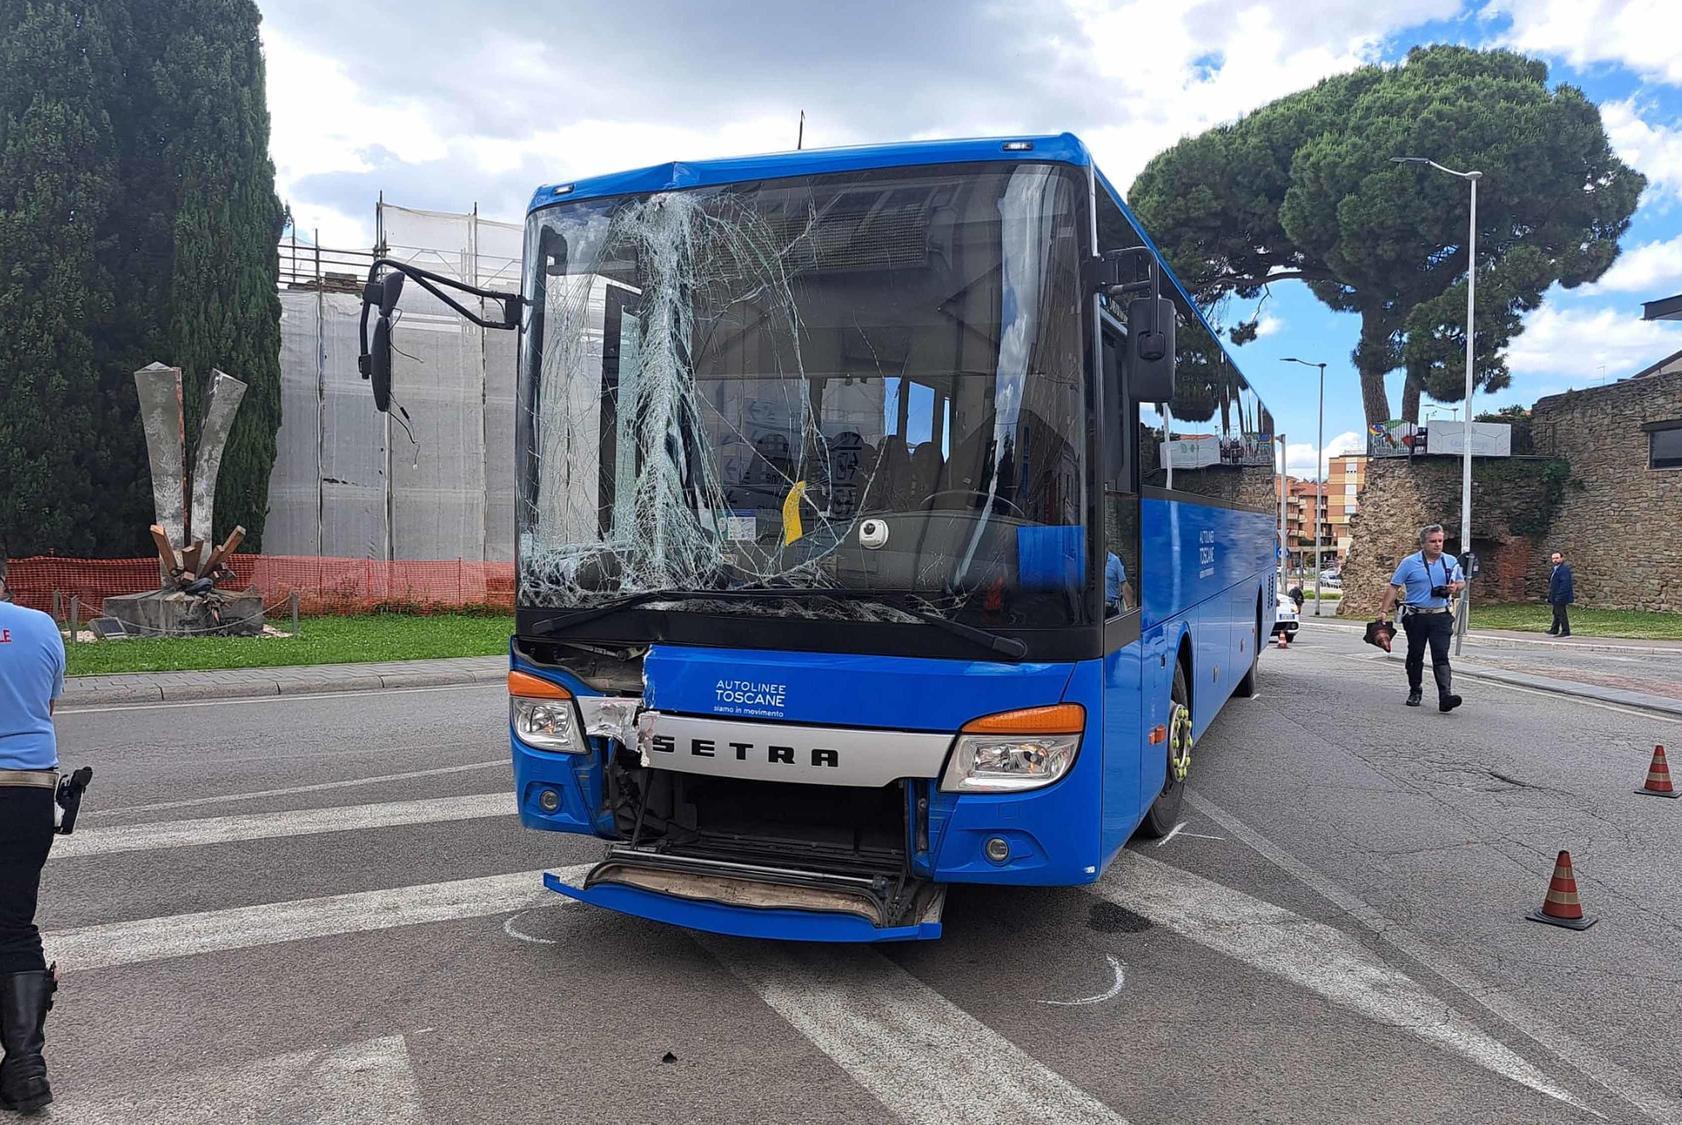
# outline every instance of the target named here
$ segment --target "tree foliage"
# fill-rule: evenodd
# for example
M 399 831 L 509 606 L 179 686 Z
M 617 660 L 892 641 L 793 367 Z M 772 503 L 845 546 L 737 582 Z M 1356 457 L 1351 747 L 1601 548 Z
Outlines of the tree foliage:
M 52 548 L 71 553 L 97 549 L 103 508 L 100 481 L 106 461 L 98 435 L 108 415 L 96 392 L 100 373 L 95 340 L 111 316 L 111 255 L 116 241 L 106 219 L 118 188 L 116 142 L 107 110 L 119 83 L 110 34 L 99 14 L 48 0 L 9 7 L 0 32 L 0 405 L 0 542 L 14 555 Z
M 0 329 L 0 533 L 12 553 L 120 555 L 147 551 L 151 493 L 132 371 L 155 359 L 183 368 L 190 459 L 213 365 L 249 384 L 218 478 L 217 534 L 243 523 L 251 550 L 260 545 L 279 420 L 279 311 L 275 249 L 282 213 L 273 185 L 257 10 L 252 0 L 25 0 L 0 6 Z
M 1546 65 L 1513 53 L 1436 45 L 1412 50 L 1401 67 L 1364 67 L 1269 104 L 1235 123 L 1186 139 L 1153 159 L 1133 184 L 1129 203 L 1203 302 L 1256 297 L 1273 281 L 1300 279 L 1328 307 L 1360 315 L 1360 340 L 1353 354 L 1369 423 L 1392 418 L 1383 377 L 1398 368 L 1405 369 L 1404 416 L 1416 421 L 1420 390 L 1442 401 L 1458 401 L 1464 393 L 1468 189 L 1464 181 L 1422 166 L 1393 163 L 1396 156 L 1426 156 L 1452 168 L 1479 171 L 1475 382 L 1485 391 L 1498 391 L 1511 380 L 1501 353 L 1552 284 L 1574 287 L 1599 277 L 1611 264 L 1646 180 L 1613 156 L 1596 106 L 1572 85 L 1548 86 Z M 1253 338 L 1253 326 L 1239 325 L 1233 341 Z

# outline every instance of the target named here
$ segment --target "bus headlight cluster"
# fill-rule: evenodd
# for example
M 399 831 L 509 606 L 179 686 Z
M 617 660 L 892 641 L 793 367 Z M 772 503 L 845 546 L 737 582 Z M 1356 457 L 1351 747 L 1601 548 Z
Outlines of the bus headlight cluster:
M 585 753 L 589 747 L 583 736 L 572 695 L 566 689 L 550 681 L 521 672 L 510 672 L 509 677 L 509 706 L 510 722 L 516 737 L 522 742 L 537 749 L 562 753 Z
M 1078 753 L 1085 710 L 1077 704 L 1061 704 L 985 716 L 966 724 L 958 738 L 941 781 L 942 792 L 1013 792 L 1035 789 L 1055 782 L 1071 770 Z
M 1040 787 L 1061 778 L 1073 764 L 1079 743 L 1079 735 L 1051 735 L 1019 738 L 964 736 L 959 739 L 942 782 L 941 790 L 956 792 L 1009 792 Z

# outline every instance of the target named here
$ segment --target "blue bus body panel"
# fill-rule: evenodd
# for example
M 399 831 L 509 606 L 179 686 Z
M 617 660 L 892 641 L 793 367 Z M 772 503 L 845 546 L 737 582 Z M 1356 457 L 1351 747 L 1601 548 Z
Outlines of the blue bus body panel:
M 1273 519 L 1269 513 L 1216 506 L 1185 500 L 1147 497 L 1141 501 L 1142 621 L 1146 658 L 1161 655 L 1156 646 L 1169 645 L 1167 665 L 1151 661 L 1161 680 L 1154 685 L 1146 668 L 1146 700 L 1166 700 L 1171 683 L 1173 656 L 1183 635 L 1190 631 L 1194 650 L 1192 691 L 1194 732 L 1199 737 L 1246 673 L 1254 656 L 1258 597 L 1264 627 L 1271 622 L 1276 596 L 1272 573 Z M 1145 730 L 1166 719 L 1146 719 Z
M 640 917 L 712 933 L 764 939 L 848 943 L 932 940 L 942 935 L 940 922 L 878 929 L 865 919 L 854 915 L 792 910 L 729 906 L 656 893 L 623 885 L 605 884 L 586 889 L 570 886 L 552 872 L 544 873 L 544 883 L 551 890 L 589 904 Z
M 894 730 L 954 732 L 969 720 L 991 713 L 1061 701 L 1072 670 L 1068 663 L 1013 663 L 766 650 L 693 648 L 656 644 L 644 660 L 645 705 L 656 710 L 689 715 L 730 717 L 823 726 L 867 727 Z

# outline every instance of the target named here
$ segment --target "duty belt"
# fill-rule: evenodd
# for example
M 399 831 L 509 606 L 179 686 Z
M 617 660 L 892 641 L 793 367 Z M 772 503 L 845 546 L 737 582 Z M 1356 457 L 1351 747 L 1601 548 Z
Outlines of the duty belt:
M 0 770 L 0 787 L 35 787 L 56 790 L 58 783 L 58 774 L 56 770 Z
M 1421 607 L 1409 605 L 1403 605 L 1403 611 L 1404 615 L 1424 614 L 1439 614 L 1451 612 L 1451 607 L 1447 606 L 1437 607 Z

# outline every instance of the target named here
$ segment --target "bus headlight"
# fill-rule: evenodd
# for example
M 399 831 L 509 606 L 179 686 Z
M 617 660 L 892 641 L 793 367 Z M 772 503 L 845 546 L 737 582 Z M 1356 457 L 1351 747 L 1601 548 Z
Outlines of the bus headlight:
M 941 781 L 942 792 L 1012 792 L 1035 789 L 1055 782 L 1073 767 L 1085 721 L 1083 708 L 1078 704 L 1062 704 L 984 716 L 965 725 L 958 738 Z
M 508 677 L 510 722 L 516 736 L 524 743 L 538 749 L 562 753 L 583 753 L 588 750 L 571 693 L 561 686 L 545 679 L 520 672 L 510 672 Z

